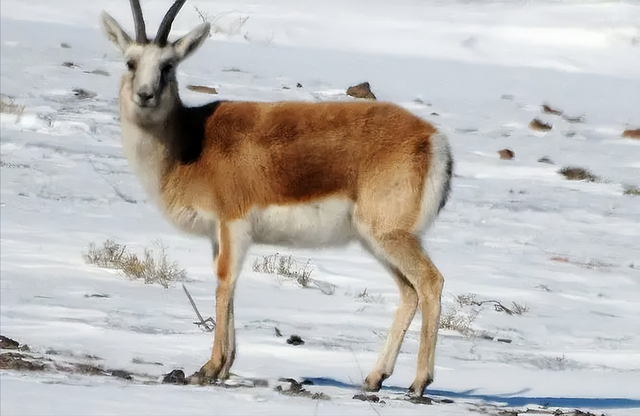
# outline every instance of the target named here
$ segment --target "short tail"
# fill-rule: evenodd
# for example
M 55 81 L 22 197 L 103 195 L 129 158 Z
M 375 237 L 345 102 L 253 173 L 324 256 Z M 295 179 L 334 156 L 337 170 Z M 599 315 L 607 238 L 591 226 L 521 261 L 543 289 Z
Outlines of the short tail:
M 421 230 L 426 229 L 431 226 L 436 219 L 441 210 L 446 206 L 451 190 L 451 180 L 453 172 L 454 161 L 448 139 L 443 133 L 438 132 L 431 137 L 431 152 L 430 163 L 424 185 L 420 218 L 417 229 Z

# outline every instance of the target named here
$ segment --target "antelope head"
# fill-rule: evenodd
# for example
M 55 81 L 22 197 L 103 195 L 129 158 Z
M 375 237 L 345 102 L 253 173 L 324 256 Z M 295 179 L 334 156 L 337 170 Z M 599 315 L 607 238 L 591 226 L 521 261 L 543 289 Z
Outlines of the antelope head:
M 168 38 L 173 21 L 186 0 L 176 0 L 167 12 L 159 27 L 155 38 L 151 40 L 147 37 L 145 25 L 139 0 L 130 0 L 135 26 L 135 40 L 121 28 L 117 21 L 104 11 L 101 17 L 102 24 L 108 38 L 124 55 L 127 69 L 122 78 L 120 93 L 120 103 L 122 116 L 129 117 L 140 124 L 162 124 L 173 110 L 181 105 L 178 93 L 178 86 L 176 78 L 176 66 L 193 53 L 209 35 L 210 27 L 209 23 L 203 23 L 181 38 L 169 43 Z

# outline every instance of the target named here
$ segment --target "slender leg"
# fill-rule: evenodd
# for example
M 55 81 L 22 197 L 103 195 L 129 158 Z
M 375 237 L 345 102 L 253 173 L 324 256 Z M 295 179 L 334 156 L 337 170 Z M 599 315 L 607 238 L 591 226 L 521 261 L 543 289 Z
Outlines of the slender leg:
M 237 279 L 241 269 L 244 258 L 250 244 L 250 224 L 245 221 L 235 221 L 233 222 L 221 222 L 219 228 L 219 251 L 215 262 L 215 266 L 218 279 L 218 286 L 216 292 L 216 325 L 211 358 L 192 379 L 192 383 L 203 383 L 212 381 L 219 378 L 223 379 L 228 378 L 230 369 L 235 357 L 235 332 L 233 315 L 233 298 Z
M 441 297 L 444 281 L 443 277 L 422 248 L 420 242 L 416 236 L 407 231 L 396 230 L 390 232 L 373 236 L 373 245 L 408 281 L 411 286 L 415 288 L 422 313 L 422 324 L 416 377 L 409 390 L 413 395 L 422 396 L 426 387 L 434 380 L 435 353 L 441 306 Z M 407 316 L 400 312 L 403 303 L 395 316 L 398 321 Z M 400 328 L 402 323 L 394 321 L 391 330 Z M 385 355 L 387 349 L 386 345 L 381 360 Z
M 382 382 L 392 374 L 405 334 L 413 319 L 417 308 L 418 298 L 416 291 L 401 273 L 394 266 L 389 268 L 398 286 L 400 294 L 400 301 L 391 327 L 387 336 L 386 342 L 374 368 L 364 381 L 363 389 L 366 391 L 377 391 L 381 388 Z

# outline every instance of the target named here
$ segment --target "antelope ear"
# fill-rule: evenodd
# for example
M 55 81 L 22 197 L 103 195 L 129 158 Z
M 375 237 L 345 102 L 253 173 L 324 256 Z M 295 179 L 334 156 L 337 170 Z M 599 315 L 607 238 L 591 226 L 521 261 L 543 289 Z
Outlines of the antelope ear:
M 184 36 L 173 43 L 176 53 L 178 54 L 179 60 L 183 60 L 189 56 L 202 45 L 205 39 L 209 36 L 211 28 L 209 22 L 201 24 Z
M 103 11 L 101 14 L 101 21 L 103 29 L 109 41 L 111 41 L 123 54 L 133 42 L 131 37 L 124 31 L 114 18 L 113 19 L 110 15 Z

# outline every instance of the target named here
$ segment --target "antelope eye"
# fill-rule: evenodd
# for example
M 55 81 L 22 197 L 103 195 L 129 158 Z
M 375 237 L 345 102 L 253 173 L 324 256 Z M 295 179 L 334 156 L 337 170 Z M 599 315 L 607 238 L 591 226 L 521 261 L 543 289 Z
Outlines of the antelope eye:
M 126 63 L 127 68 L 131 71 L 135 70 L 136 68 L 136 62 L 133 60 L 128 60 Z

